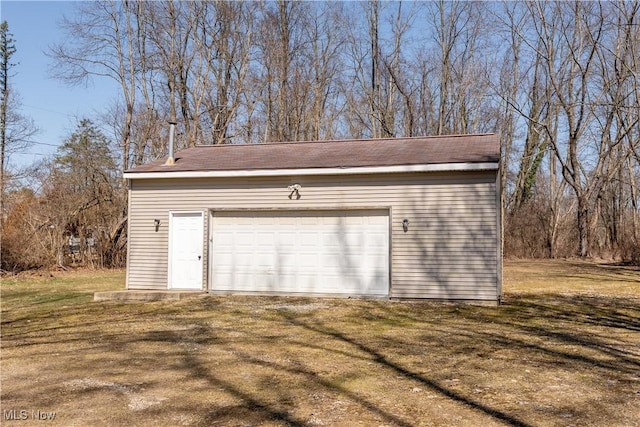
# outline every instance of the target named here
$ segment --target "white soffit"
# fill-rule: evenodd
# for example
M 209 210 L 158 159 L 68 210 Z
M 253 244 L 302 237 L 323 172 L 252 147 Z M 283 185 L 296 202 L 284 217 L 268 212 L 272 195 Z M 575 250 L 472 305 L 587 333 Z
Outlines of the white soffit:
M 123 174 L 123 178 L 128 179 L 186 178 L 216 178 L 239 177 L 258 177 L 281 176 L 338 175 L 369 174 L 400 173 L 425 172 L 460 171 L 498 170 L 498 163 L 494 162 L 487 163 L 452 163 L 417 165 L 383 166 L 343 168 L 322 168 L 288 169 L 242 170 L 210 171 L 180 171 L 174 172 L 170 171 L 171 166 L 167 166 L 167 172 L 132 172 Z

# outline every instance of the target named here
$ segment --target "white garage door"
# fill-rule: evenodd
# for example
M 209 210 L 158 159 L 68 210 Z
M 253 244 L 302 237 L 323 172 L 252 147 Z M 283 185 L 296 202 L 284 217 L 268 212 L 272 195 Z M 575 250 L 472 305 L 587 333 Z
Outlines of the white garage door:
M 355 211 L 214 212 L 212 226 L 212 290 L 227 292 L 263 292 L 384 296 L 389 294 L 389 234 L 388 211 L 354 210 Z

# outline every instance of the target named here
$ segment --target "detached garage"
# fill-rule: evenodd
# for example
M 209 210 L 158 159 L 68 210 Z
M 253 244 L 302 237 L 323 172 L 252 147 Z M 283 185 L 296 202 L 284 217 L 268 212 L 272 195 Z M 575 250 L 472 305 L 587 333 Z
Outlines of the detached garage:
M 240 145 L 197 146 L 177 153 L 174 162 L 157 161 L 128 170 L 124 175 L 129 181 L 129 240 L 127 270 L 127 289 L 198 290 L 223 294 L 260 294 L 381 297 L 385 298 L 499 301 L 501 292 L 501 215 L 499 177 L 499 140 L 494 134 L 457 136 Z

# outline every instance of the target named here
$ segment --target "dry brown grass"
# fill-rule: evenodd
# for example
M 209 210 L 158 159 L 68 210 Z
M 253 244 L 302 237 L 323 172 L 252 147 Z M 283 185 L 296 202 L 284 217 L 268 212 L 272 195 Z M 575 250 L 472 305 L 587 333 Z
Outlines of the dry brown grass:
M 505 263 L 505 302 L 498 308 L 446 304 L 327 299 L 243 297 L 200 297 L 189 300 L 140 304 L 92 303 L 90 291 L 122 288 L 122 273 L 78 274 L 61 277 L 5 280 L 2 286 L 2 417 L 8 410 L 27 411 L 27 421 L 2 421 L 3 425 L 44 425 L 32 418 L 32 411 L 56 412 L 56 419 L 46 425 L 83 426 L 185 425 L 404 426 L 479 426 L 502 425 L 531 426 L 640 426 L 640 273 L 637 269 L 572 261 L 520 261 Z

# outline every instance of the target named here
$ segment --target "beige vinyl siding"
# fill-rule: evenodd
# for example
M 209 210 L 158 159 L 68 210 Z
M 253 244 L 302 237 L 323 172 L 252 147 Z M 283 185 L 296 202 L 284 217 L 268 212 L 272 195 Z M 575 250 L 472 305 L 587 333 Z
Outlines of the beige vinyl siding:
M 230 178 L 182 179 L 135 179 L 131 181 L 130 200 L 130 229 L 128 285 L 132 289 L 167 289 L 168 224 L 170 211 L 183 211 L 285 209 L 389 209 L 391 228 L 391 298 L 419 298 L 497 300 L 499 273 L 498 247 L 499 243 L 496 196 L 496 171 L 479 172 L 382 174 L 376 175 Z M 288 185 L 300 183 L 300 199 L 289 199 Z M 209 215 L 205 215 L 205 257 L 207 258 Z M 406 217 L 410 222 L 408 233 L 403 232 L 402 221 Z M 159 231 L 155 232 L 153 221 L 156 217 L 162 221 Z M 205 258 L 205 276 L 208 263 Z
M 495 194 L 495 184 L 488 182 L 449 186 L 450 191 L 426 187 L 421 197 L 399 205 L 394 210 L 394 216 L 410 219 L 409 233 L 402 232 L 401 219 L 392 223 L 397 227 L 393 231 L 393 298 L 421 298 L 495 300 L 497 292 L 497 240 Z

